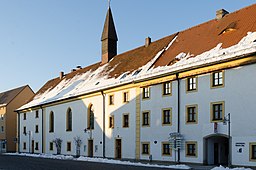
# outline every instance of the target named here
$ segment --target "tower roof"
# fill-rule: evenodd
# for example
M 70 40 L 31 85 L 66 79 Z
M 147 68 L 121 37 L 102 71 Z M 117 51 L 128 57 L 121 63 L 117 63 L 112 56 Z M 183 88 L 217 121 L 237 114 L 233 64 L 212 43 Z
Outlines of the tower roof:
M 118 41 L 117 35 L 116 32 L 114 23 L 112 14 L 111 9 L 109 6 L 105 21 L 103 30 L 101 38 L 101 42 L 102 41 L 106 39 L 110 39 Z

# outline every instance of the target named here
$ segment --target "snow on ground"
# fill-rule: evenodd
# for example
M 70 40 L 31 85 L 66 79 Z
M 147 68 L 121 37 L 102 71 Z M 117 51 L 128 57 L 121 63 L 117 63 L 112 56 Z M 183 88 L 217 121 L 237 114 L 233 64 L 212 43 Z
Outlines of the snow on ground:
M 92 158 L 81 156 L 79 158 L 75 158 L 72 156 L 59 155 L 45 154 L 38 154 L 18 153 L 4 153 L 7 155 L 27 156 L 32 157 L 45 158 L 52 159 L 71 160 L 77 161 L 96 162 L 100 163 L 117 164 L 134 166 L 155 167 L 161 168 L 178 169 L 190 169 L 190 167 L 186 165 L 164 165 L 150 164 L 146 164 L 138 162 L 123 161 L 103 158 Z
M 107 72 L 105 71 L 108 66 L 108 64 L 101 66 L 94 71 L 91 70 L 87 72 L 82 74 L 78 74 L 72 78 L 68 79 L 64 78 L 57 86 L 47 90 L 42 94 L 38 94 L 32 101 L 17 110 L 20 110 L 44 104 L 51 102 L 60 100 L 97 91 L 107 88 L 113 87 L 127 83 L 130 83 L 136 81 L 140 81 L 147 78 L 177 71 L 205 64 L 212 63 L 223 60 L 234 58 L 254 52 L 256 52 L 256 32 L 248 32 L 247 36 L 244 37 L 239 43 L 227 48 L 222 48 L 222 43 L 220 43 L 214 48 L 199 55 L 192 57 L 190 57 L 194 54 L 187 54 L 183 52 L 176 56 L 177 61 L 174 65 L 158 67 L 156 68 L 152 67 L 154 62 L 160 57 L 162 53 L 168 49 L 173 43 L 177 36 L 165 47 L 157 53 L 155 57 L 145 65 L 131 73 L 124 76 L 123 74 L 116 78 L 109 78 L 108 75 L 117 65 L 111 70 Z
M 216 167 L 210 170 L 253 170 L 249 168 L 242 168 L 244 167 L 238 168 L 226 168 L 222 166 L 218 166 L 220 167 Z

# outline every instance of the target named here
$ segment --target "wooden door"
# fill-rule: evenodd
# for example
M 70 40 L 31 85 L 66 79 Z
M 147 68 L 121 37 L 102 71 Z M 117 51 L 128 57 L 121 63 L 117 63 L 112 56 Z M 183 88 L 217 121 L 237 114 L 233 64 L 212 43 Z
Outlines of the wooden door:
M 116 139 L 116 145 L 115 143 L 116 149 L 116 159 L 121 159 L 122 155 L 122 148 L 121 139 Z
M 88 157 L 93 157 L 93 140 L 88 140 Z

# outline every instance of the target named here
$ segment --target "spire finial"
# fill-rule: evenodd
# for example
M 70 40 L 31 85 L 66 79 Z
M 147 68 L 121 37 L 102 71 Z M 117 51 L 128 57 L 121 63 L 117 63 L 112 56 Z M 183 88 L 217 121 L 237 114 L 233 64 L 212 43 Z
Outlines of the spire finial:
M 108 8 L 110 8 L 110 1 L 112 0 L 108 0 Z

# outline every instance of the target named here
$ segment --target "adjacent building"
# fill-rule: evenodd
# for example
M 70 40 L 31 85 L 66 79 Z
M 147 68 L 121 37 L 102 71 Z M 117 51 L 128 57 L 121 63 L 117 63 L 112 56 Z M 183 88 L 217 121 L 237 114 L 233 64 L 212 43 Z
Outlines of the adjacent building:
M 18 88 L 7 91 L 0 93 L 0 153 L 5 152 L 16 152 L 17 134 L 17 113 L 14 111 L 26 103 L 33 97 L 34 93 L 31 88 L 27 85 Z
M 103 157 L 121 159 L 153 160 L 177 162 L 187 162 L 205 164 L 228 164 L 248 166 L 256 166 L 255 102 L 256 90 L 256 6 L 255 4 L 232 13 L 229 13 L 223 9 L 216 12 L 216 18 L 186 30 L 178 32 L 153 42 L 149 37 L 145 39 L 145 45 L 117 55 L 117 35 L 111 10 L 109 7 L 106 17 L 102 35 L 102 61 L 84 68 L 79 67 L 66 74 L 61 71 L 60 76 L 48 81 L 36 94 L 32 100 L 18 109 L 19 125 L 18 123 L 19 135 L 18 141 L 20 152 L 46 153 L 57 154 L 57 148 L 54 142 L 60 138 L 60 153 L 67 155 L 76 155 L 78 149 L 81 155 L 93 157 Z M 81 146 L 77 148 L 76 141 L 80 138 L 82 142 Z

